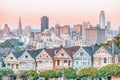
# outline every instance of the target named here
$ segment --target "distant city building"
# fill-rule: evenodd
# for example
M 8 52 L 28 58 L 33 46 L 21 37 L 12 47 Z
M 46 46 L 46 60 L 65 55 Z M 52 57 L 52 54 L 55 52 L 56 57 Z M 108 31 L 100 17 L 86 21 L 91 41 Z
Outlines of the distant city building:
M 77 39 L 83 38 L 82 37 L 82 32 L 83 34 L 82 25 L 80 24 L 78 24 L 74 26 L 76 34 Z
M 102 42 L 105 42 L 106 38 L 105 37 L 105 29 L 102 29 L 98 27 L 92 27 L 88 29 L 86 29 L 86 43 L 87 45 L 91 45 L 98 44 Z
M 47 16 L 43 16 L 41 19 L 41 32 L 44 31 L 44 30 L 49 28 L 49 18 Z
M 58 24 L 55 25 L 56 31 L 57 36 L 60 36 L 64 34 L 70 35 L 70 26 L 68 25 L 61 26 Z
M 31 26 L 25 26 L 25 33 L 26 35 L 30 35 L 31 31 Z
M 21 21 L 21 17 L 19 17 L 19 21 L 18 28 L 18 34 L 21 35 L 22 35 L 22 28 Z
M 100 15 L 99 23 L 100 27 L 100 28 L 105 29 L 105 14 L 103 10 L 101 10 Z
M 109 21 L 107 21 L 107 30 L 110 31 L 111 27 L 111 22 Z
M 18 30 L 19 29 L 17 29 L 13 31 L 13 35 L 16 36 L 18 36 L 19 35 Z
M 5 34 L 9 34 L 10 32 L 10 27 L 9 29 L 8 24 L 5 24 L 4 27 L 4 32 Z

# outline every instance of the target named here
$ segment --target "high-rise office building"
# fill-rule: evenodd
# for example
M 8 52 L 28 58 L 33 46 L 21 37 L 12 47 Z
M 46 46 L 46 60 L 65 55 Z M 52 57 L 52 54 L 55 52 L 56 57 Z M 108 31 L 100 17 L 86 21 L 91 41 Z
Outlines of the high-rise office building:
M 26 35 L 30 35 L 31 31 L 31 26 L 25 26 L 25 33 Z
M 107 30 L 110 30 L 111 26 L 111 22 L 109 21 L 107 21 Z
M 61 26 L 58 24 L 56 24 L 55 27 L 57 36 L 61 36 L 62 34 L 66 34 L 70 35 L 70 26 L 68 25 Z
M 81 39 L 82 37 L 82 32 L 83 32 L 82 28 L 83 28 L 81 24 L 78 24 L 74 26 L 77 38 L 77 39 Z
M 21 17 L 19 17 L 19 21 L 18 28 L 18 34 L 21 35 L 22 35 L 22 28 L 21 21 Z
M 4 27 L 4 32 L 5 34 L 9 34 L 10 32 L 10 27 L 9 29 L 8 24 L 5 24 Z
M 44 31 L 44 30 L 49 28 L 49 20 L 47 16 L 43 16 L 41 19 L 41 32 Z
M 98 27 L 93 27 L 86 29 L 86 44 L 88 45 L 92 45 L 101 43 L 105 41 L 106 40 L 105 35 L 105 29 L 102 29 Z
M 103 10 L 101 10 L 100 15 L 99 22 L 100 28 L 105 29 L 105 14 Z

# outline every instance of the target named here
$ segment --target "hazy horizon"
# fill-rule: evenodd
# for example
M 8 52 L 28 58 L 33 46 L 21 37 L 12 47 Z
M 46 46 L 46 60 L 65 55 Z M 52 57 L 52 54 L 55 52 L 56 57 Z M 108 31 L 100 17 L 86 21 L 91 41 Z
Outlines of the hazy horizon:
M 36 29 L 40 29 L 41 23 L 40 18 L 43 16 L 47 16 L 49 17 L 49 21 L 50 27 L 54 27 L 56 23 L 60 23 L 58 24 L 63 25 L 67 24 L 72 26 L 76 24 L 80 24 L 85 21 L 90 21 L 92 25 L 97 25 L 95 24 L 99 23 L 99 19 L 100 11 L 103 10 L 105 11 L 105 15 L 106 21 L 111 21 L 112 27 L 113 29 L 117 29 L 118 26 L 120 26 L 120 0 L 84 0 L 0 0 L 0 24 L 3 28 L 4 24 L 8 24 L 8 26 L 12 29 L 16 29 L 18 26 L 18 22 L 19 16 L 21 16 L 22 24 L 22 26 L 27 26 L 29 25 Z

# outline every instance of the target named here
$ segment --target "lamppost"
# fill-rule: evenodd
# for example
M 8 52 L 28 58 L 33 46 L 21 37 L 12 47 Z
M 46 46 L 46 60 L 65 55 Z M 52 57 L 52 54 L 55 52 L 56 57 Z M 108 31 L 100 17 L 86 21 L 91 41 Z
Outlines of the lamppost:
M 62 68 L 63 66 L 62 71 L 62 79 L 60 80 L 64 80 L 64 66 L 62 61 Z

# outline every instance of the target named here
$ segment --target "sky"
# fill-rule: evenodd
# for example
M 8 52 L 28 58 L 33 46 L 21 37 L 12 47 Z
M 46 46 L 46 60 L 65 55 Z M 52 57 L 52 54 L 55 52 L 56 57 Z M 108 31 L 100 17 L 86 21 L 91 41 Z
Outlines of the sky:
M 22 27 L 27 26 L 29 25 L 33 27 L 31 28 L 35 28 L 39 29 L 41 22 L 40 24 L 41 19 L 39 19 L 43 16 L 48 16 L 49 18 L 49 24 L 50 28 L 51 26 L 54 27 L 56 23 L 60 23 L 58 24 L 63 25 L 69 24 L 68 25 L 72 26 L 76 24 L 80 24 L 85 21 L 90 21 L 92 25 L 97 25 L 95 24 L 99 23 L 99 15 L 101 10 L 104 10 L 105 12 L 106 21 L 111 21 L 112 27 L 113 29 L 117 29 L 118 26 L 120 26 L 120 0 L 0 0 L 0 22 L 1 28 L 5 25 L 3 24 L 8 24 L 8 26 L 12 29 L 17 29 L 19 16 L 21 16 L 22 22 Z

